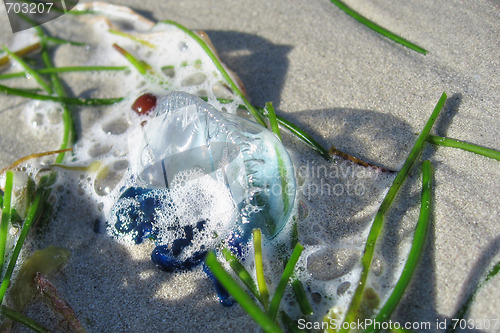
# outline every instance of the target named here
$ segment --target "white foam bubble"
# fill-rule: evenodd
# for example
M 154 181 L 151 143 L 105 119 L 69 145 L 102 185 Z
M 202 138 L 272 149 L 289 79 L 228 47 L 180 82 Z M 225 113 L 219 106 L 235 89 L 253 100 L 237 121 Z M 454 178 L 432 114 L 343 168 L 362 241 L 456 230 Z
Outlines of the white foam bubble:
M 194 252 L 207 250 L 209 248 L 214 248 L 228 238 L 237 215 L 236 205 L 230 192 L 224 184 L 215 180 L 209 175 L 200 175 L 199 170 L 187 170 L 178 175 L 169 191 L 161 190 L 153 191 L 159 198 L 162 203 L 155 211 L 156 215 L 153 225 L 159 232 L 157 243 L 170 244 L 176 239 L 187 236 L 179 233 L 183 229 L 178 226 L 191 226 L 194 231 L 193 245 L 184 251 L 182 255 L 184 259 L 191 256 Z M 203 227 L 200 231 L 196 225 L 201 222 Z

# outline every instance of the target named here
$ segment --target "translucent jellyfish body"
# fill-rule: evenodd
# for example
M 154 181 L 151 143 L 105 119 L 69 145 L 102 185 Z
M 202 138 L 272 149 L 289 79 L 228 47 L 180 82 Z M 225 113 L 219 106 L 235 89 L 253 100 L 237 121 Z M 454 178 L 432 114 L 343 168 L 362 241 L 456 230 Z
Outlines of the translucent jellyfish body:
M 116 234 L 130 236 L 138 244 L 145 238 L 153 239 L 157 245 L 152 255 L 153 261 L 164 270 L 188 269 L 200 262 L 207 251 L 223 244 L 239 251 L 249 239 L 254 228 L 260 228 L 268 238 L 273 238 L 284 226 L 290 218 L 294 206 L 296 187 L 293 166 L 285 148 L 275 135 L 260 125 L 238 116 L 219 112 L 210 105 L 197 97 L 183 92 L 173 92 L 159 100 L 153 114 L 130 139 L 129 150 L 133 185 L 123 192 L 114 207 L 111 227 Z

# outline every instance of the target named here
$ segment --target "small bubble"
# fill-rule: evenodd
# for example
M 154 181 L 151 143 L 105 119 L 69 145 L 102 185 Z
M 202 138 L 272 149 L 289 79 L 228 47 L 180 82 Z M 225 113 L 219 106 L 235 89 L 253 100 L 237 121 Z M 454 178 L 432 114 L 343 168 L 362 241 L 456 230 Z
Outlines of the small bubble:
M 236 111 L 236 115 L 240 116 L 241 117 L 245 118 L 249 117 L 250 113 L 249 112 L 246 108 L 240 107 L 238 107 Z
M 162 71 L 167 77 L 174 78 L 175 76 L 175 70 L 174 66 L 164 66 L 163 68 L 162 66 Z
M 61 117 L 62 110 L 59 108 L 51 108 L 47 113 L 47 117 L 49 122 L 51 125 L 55 125 L 61 123 L 62 119 L 62 115 Z
M 371 270 L 375 275 L 379 276 L 382 274 L 383 270 L 383 264 L 380 258 L 375 258 L 373 261 L 371 268 Z
M 120 161 L 115 161 L 113 164 L 113 169 L 117 171 L 125 170 L 129 166 L 129 162 L 126 160 L 118 160 Z
M 207 77 L 206 76 L 205 74 L 198 72 L 199 73 L 195 73 L 185 78 L 181 81 L 181 86 L 192 86 L 199 85 L 205 81 Z
M 212 87 L 212 91 L 214 94 L 216 98 L 223 99 L 232 99 L 234 98 L 234 94 L 230 87 L 226 84 L 222 82 L 216 82 Z
M 311 297 L 313 302 L 318 304 L 319 303 L 321 302 L 322 296 L 321 294 L 317 292 L 313 292 L 312 294 L 311 292 Z
M 44 118 L 43 114 L 40 113 L 36 113 L 33 117 L 31 121 L 32 126 L 36 128 L 43 126 L 44 122 Z
M 91 157 L 97 157 L 103 155 L 107 153 L 111 150 L 112 147 L 109 145 L 102 144 L 98 142 L 99 143 L 95 143 L 87 152 L 87 154 Z
M 179 50 L 182 51 L 183 51 L 183 52 L 188 50 L 188 46 L 185 42 L 181 41 L 180 41 L 178 45 Z
M 123 176 L 123 173 L 112 170 L 108 165 L 100 170 L 96 177 L 94 184 L 94 189 L 96 193 L 100 196 L 105 196 L 109 194 L 118 184 L 121 180 Z
M 55 195 L 51 195 L 50 197 L 49 195 L 48 201 L 50 204 L 54 204 L 56 201 L 56 197 Z
M 346 293 L 349 288 L 350 288 L 351 284 L 350 282 L 346 281 L 342 283 L 337 287 L 337 295 L 340 296 L 341 296 Z
M 116 135 L 124 133 L 129 127 L 130 126 L 129 122 L 126 119 L 122 118 L 118 118 L 111 121 L 110 121 L 102 126 L 102 130 L 107 134 L 112 135 Z
M 208 94 L 206 90 L 205 89 L 201 89 L 197 91 L 196 94 L 198 96 L 202 97 L 206 97 Z

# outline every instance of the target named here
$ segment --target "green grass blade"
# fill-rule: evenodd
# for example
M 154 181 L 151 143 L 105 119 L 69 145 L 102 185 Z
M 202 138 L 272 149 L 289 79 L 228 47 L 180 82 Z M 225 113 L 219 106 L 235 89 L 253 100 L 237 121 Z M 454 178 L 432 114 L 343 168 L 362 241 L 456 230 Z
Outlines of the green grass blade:
M 63 139 L 59 147 L 60 150 L 63 150 L 71 146 L 71 142 L 76 142 L 76 130 L 74 126 L 74 121 L 71 112 L 66 105 L 63 105 L 63 111 L 62 115 L 64 128 Z M 62 152 L 57 155 L 55 162 L 57 164 L 62 163 L 66 152 Z
M 276 146 L 275 150 L 277 155 L 280 176 L 281 182 L 281 192 L 283 200 L 283 210 L 287 211 L 290 205 L 289 189 L 287 179 L 287 170 L 282 158 L 280 152 Z M 276 116 L 274 108 L 271 102 L 267 102 L 265 106 L 266 115 L 269 119 L 272 131 L 275 133 L 279 140 L 282 141 L 281 135 Z M 276 230 L 272 230 L 272 234 L 274 234 Z M 272 224 L 276 225 L 275 223 Z
M 18 89 L 20 91 L 22 91 L 28 93 L 38 93 L 43 91 L 42 89 L 38 88 L 15 88 Z
M 85 43 L 72 41 L 60 38 L 50 36 L 46 36 L 45 38 L 47 42 L 49 42 L 57 44 L 67 44 L 75 46 L 87 46 L 89 45 Z
M 26 91 L 22 89 L 12 88 L 2 85 L 0 85 L 0 92 L 3 93 L 38 100 L 53 101 L 58 102 L 65 103 L 69 105 L 94 106 L 103 105 L 111 105 L 121 101 L 124 99 L 123 97 L 102 99 L 98 98 L 87 99 L 53 96 L 38 94 Z
M 296 222 L 294 222 L 292 226 L 291 244 L 291 248 L 294 248 L 298 242 L 299 237 L 298 234 L 298 223 Z
M 100 71 L 119 71 L 128 69 L 128 66 L 72 66 L 68 67 L 56 67 L 39 69 L 34 71 L 39 74 L 48 74 L 70 72 L 77 72 Z M 16 72 L 14 73 L 9 73 L 0 75 L 0 80 L 3 80 L 15 78 L 24 77 L 30 73 L 26 72 Z
M 41 44 L 39 43 L 35 43 L 14 52 L 17 56 L 22 57 L 26 55 L 34 52 L 40 49 Z M 8 64 L 10 61 L 9 57 L 7 55 L 3 55 L 1 56 L 0 57 L 0 68 Z
M 311 136 L 301 129 L 296 125 L 289 121 L 281 117 L 276 115 L 277 123 L 289 131 L 309 146 L 316 151 L 324 158 L 328 161 L 332 159 L 326 148 L 325 148 L 315 140 Z M 256 108 L 261 115 L 265 116 L 264 110 L 260 108 Z
M 63 138 L 60 146 L 60 150 L 63 150 L 69 147 L 72 143 L 76 142 L 76 131 L 73 118 L 71 112 L 63 101 L 63 114 L 62 112 L 64 130 L 63 134 Z M 48 68 L 53 68 L 47 49 L 46 40 L 46 35 L 43 34 L 43 30 L 40 29 L 39 32 L 42 42 L 42 59 L 47 69 Z M 66 93 L 57 74 L 53 73 L 54 74 L 50 74 L 52 83 L 54 87 L 56 94 L 60 97 L 66 97 Z M 61 151 L 56 158 L 56 163 L 60 163 L 64 160 L 65 153 Z
M 308 331 L 302 330 L 298 328 L 298 322 L 295 321 L 283 311 L 281 311 L 280 314 L 281 319 L 282 323 L 286 328 L 287 332 L 296 333 L 305 333 L 310 331 Z
M 0 309 L 1 313 L 10 319 L 20 323 L 30 329 L 38 333 L 48 333 L 49 331 L 48 329 L 43 326 L 32 319 L 21 313 L 11 309 L 2 305 Z
M 231 99 L 221 98 L 217 98 L 217 101 L 222 104 L 228 104 L 233 102 L 235 100 Z M 200 96 L 200 98 L 206 102 L 208 102 L 208 97 L 204 96 Z M 246 106 L 244 105 L 239 105 L 239 107 L 246 109 Z
M 303 246 L 299 243 L 297 243 L 286 265 L 272 299 L 270 304 L 269 311 L 269 316 L 274 320 L 275 320 L 279 307 L 282 298 L 286 287 L 294 270 L 296 264 L 303 250 Z
M 262 328 L 265 332 L 272 333 L 277 333 L 282 332 L 279 327 L 252 299 L 239 285 L 231 276 L 230 274 L 226 272 L 222 266 L 217 260 L 216 256 L 213 252 L 209 252 L 204 260 L 206 264 L 217 279 L 242 307 Z
M 369 271 L 372 261 L 376 243 L 381 232 L 386 213 L 389 209 L 394 199 L 400 188 L 410 171 L 414 163 L 422 151 L 423 145 L 426 140 L 433 125 L 446 101 L 446 93 L 443 93 L 420 135 L 419 135 L 413 148 L 400 171 L 399 171 L 383 201 L 377 212 L 369 232 L 363 255 L 361 260 L 362 266 L 362 270 L 359 283 L 356 289 L 346 314 L 344 321 L 351 324 L 356 319 L 361 302 Z M 340 332 L 345 333 L 350 331 L 347 324 Z
M 485 276 L 483 276 L 476 287 L 466 300 L 462 306 L 452 318 L 459 321 L 464 318 L 470 306 L 471 305 L 480 289 L 491 279 L 497 275 L 500 270 L 500 260 L 489 270 Z M 454 325 L 455 321 L 452 321 L 448 326 L 446 332 L 451 333 L 455 332 L 458 325 Z
M 90 9 L 78 9 L 77 7 L 73 7 L 70 11 L 67 11 L 65 12 L 58 8 L 52 8 L 56 11 L 75 16 L 92 15 L 100 13 L 98 10 Z
M 126 50 L 114 43 L 113 46 L 120 54 L 122 54 L 129 63 L 136 68 L 137 71 L 147 80 L 153 83 L 165 87 L 163 88 L 168 88 L 171 84 L 165 80 L 165 76 L 161 76 L 154 72 L 151 66 L 146 62 L 137 58 L 132 54 Z
M 168 21 L 162 21 L 162 23 L 173 25 L 175 26 L 187 34 L 192 38 L 202 47 L 206 54 L 210 57 L 212 61 L 231 88 L 243 101 L 246 107 L 250 112 L 258 123 L 265 127 L 267 127 L 259 112 L 256 109 L 248 100 L 243 93 L 236 84 L 231 78 L 216 56 L 211 49 L 200 37 L 190 30 L 176 22 L 166 20 Z
M 63 150 L 69 147 L 75 142 L 77 138 L 77 134 L 73 117 L 71 112 L 68 107 L 66 102 L 62 102 L 63 111 L 62 115 L 63 119 L 63 124 L 64 128 L 63 137 L 62 141 L 59 147 L 60 150 Z M 38 30 L 38 31 L 42 40 L 42 58 L 45 65 L 47 69 L 54 68 L 50 59 L 47 49 L 46 41 L 47 35 L 44 34 L 42 29 Z M 58 97 L 66 99 L 67 95 L 59 78 L 57 73 L 50 74 L 53 86 Z M 63 160 L 66 152 L 62 152 L 57 155 L 55 162 L 60 164 Z
M 434 144 L 444 146 L 458 148 L 488 157 L 495 159 L 500 161 L 500 151 L 498 151 L 488 148 L 458 140 L 449 138 L 432 135 L 429 134 L 428 141 Z
M 339 0 L 329 0 L 334 4 L 350 16 L 374 31 L 404 46 L 417 52 L 425 55 L 427 52 L 425 49 L 407 40 L 391 32 L 370 20 L 355 11 Z
M 139 43 L 145 46 L 147 46 L 151 48 L 156 48 L 156 46 L 152 44 L 147 41 L 137 37 L 129 33 L 125 33 L 125 32 L 113 29 L 109 29 L 108 32 L 119 36 L 127 38 L 131 40 Z
M 48 82 L 44 79 L 34 70 L 20 57 L 15 54 L 16 53 L 11 52 L 8 48 L 4 46 L 3 48 L 6 53 L 13 59 L 21 65 L 27 73 L 33 77 L 38 83 L 48 94 L 52 94 L 52 88 Z
M 129 63 L 135 67 L 138 72 L 142 75 L 146 75 L 148 71 L 151 67 L 146 63 L 142 61 L 139 60 L 129 52 L 118 45 L 117 44 L 113 44 L 113 48 L 123 55 Z
M 239 261 L 231 252 L 229 249 L 223 248 L 222 252 L 226 260 L 230 265 L 234 272 L 235 272 L 242 282 L 255 297 L 262 303 L 257 287 L 253 279 L 250 274 Z
M 267 116 L 270 122 L 271 128 L 272 131 L 276 134 L 280 141 L 282 141 L 277 119 L 274 108 L 271 101 L 265 104 L 265 109 L 267 112 Z
M 255 260 L 255 265 L 257 282 L 259 290 L 260 298 L 264 308 L 267 312 L 269 299 L 269 294 L 266 283 L 263 265 L 262 246 L 262 234 L 260 229 L 254 229 L 253 232 L 254 254 Z
M 19 255 L 25 240 L 33 222 L 37 219 L 41 212 L 41 208 L 43 207 L 43 203 L 47 200 L 50 191 L 40 186 L 39 188 L 33 202 L 30 207 L 27 215 L 22 227 L 20 235 L 16 244 L 8 265 L 7 269 L 1 283 L 0 288 L 0 304 L 2 304 L 6 291 L 10 284 L 10 280 L 16 264 Z
M 299 304 L 302 314 L 306 315 L 310 315 L 314 312 L 313 311 L 312 307 L 307 297 L 307 295 L 303 285 L 300 280 L 299 280 L 295 278 L 292 282 L 292 288 L 294 292 L 295 297 L 297 300 Z
M 0 225 L 0 275 L 3 270 L 3 266 L 5 258 L 5 251 L 10 221 L 11 215 L 11 202 L 13 183 L 13 172 L 9 170 L 6 173 L 5 188 L 3 200 L 3 205 L 1 218 Z
M 422 167 L 422 182 L 421 205 L 419 219 L 416 228 L 414 237 L 408 258 L 401 275 L 392 292 L 388 299 L 376 317 L 374 321 L 380 323 L 388 321 L 394 310 L 403 296 L 406 289 L 410 282 L 414 272 L 419 262 L 427 237 L 431 212 L 432 192 L 432 179 L 433 173 L 430 161 L 424 161 Z M 370 333 L 377 332 L 380 330 L 375 328 L 375 324 L 366 328 L 365 333 Z
M 278 162 L 278 167 L 281 183 L 281 194 L 283 201 L 283 210 L 285 213 L 288 209 L 293 204 L 290 200 L 288 178 L 288 173 L 286 165 L 278 148 L 279 147 L 275 147 L 275 150 Z M 276 225 L 278 224 L 273 222 L 272 220 L 273 226 L 271 233 L 273 235 L 275 235 L 277 231 Z M 271 221 L 268 221 L 268 225 L 270 225 Z

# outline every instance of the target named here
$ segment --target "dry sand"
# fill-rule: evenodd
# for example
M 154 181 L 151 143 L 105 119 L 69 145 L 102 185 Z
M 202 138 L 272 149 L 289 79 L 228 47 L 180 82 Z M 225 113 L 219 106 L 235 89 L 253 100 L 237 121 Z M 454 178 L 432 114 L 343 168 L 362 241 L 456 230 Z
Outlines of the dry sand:
M 258 106 L 273 100 L 278 113 L 307 129 L 318 141 L 395 170 L 400 167 L 443 91 L 447 92 L 449 100 L 433 130 L 436 134 L 460 139 L 499 150 L 500 58 L 500 6 L 498 1 L 346 1 L 349 5 L 376 22 L 427 49 L 426 57 L 389 41 L 356 22 L 326 0 L 312 1 L 157 1 L 147 0 L 139 2 L 123 0 L 112 3 L 129 6 L 152 20 L 174 20 L 190 28 L 207 31 L 224 62 L 241 76 L 252 102 Z M 256 330 L 252 320 L 237 306 L 226 310 L 218 304 L 209 281 L 198 274 L 172 275 L 157 271 L 143 248 L 127 249 L 92 231 L 93 222 L 81 214 L 85 207 L 79 206 L 69 227 L 53 227 L 45 242 L 68 247 L 73 253 L 71 262 L 55 279 L 55 283 L 73 306 L 89 331 L 116 332 L 154 331 L 171 332 L 246 332 Z M 452 148 L 427 147 L 423 155 L 435 165 L 434 211 L 429 240 L 421 265 L 393 319 L 402 322 L 431 322 L 434 332 L 436 321 L 450 320 L 485 270 L 500 258 L 500 214 L 498 208 L 500 193 L 500 168 L 497 161 Z M 313 195 L 307 199 L 307 187 L 303 200 L 309 208 L 309 217 L 298 227 L 304 236 L 313 231 L 324 234 L 320 246 L 355 245 L 381 197 L 379 192 L 354 197 L 345 195 Z M 419 194 L 419 170 L 415 169 L 388 217 L 386 232 L 380 241 L 377 257 L 384 265 L 384 274 L 395 275 L 418 216 Z M 19 125 L 22 106 L 17 99 L 0 95 L 0 168 L 20 157 L 38 151 L 48 150 L 58 145 L 58 139 L 37 136 Z M 475 320 L 500 319 L 500 278 L 495 278 L 480 291 L 467 317 Z M 286 138 L 298 166 L 331 166 L 301 144 Z M 2 7 L 0 13 L 0 42 L 6 43 L 12 36 Z M 46 310 L 31 306 L 29 314 L 44 321 Z M 300 239 L 306 246 L 314 246 L 315 239 Z M 499 322 L 497 328 L 471 331 L 500 332 Z M 380 184 L 388 187 L 389 179 L 380 177 Z M 318 183 L 321 179 L 311 176 L 308 184 Z M 348 181 L 333 177 L 330 184 Z M 69 197 L 57 203 L 62 207 L 70 201 Z

